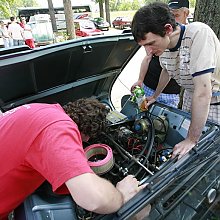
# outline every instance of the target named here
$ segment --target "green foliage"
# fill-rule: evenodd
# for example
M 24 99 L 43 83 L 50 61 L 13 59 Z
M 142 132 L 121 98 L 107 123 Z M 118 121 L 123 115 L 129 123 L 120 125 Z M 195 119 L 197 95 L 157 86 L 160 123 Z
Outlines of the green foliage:
M 0 17 L 2 18 L 6 18 L 10 16 L 12 12 L 11 9 L 11 5 L 13 5 L 15 1 L 16 0 L 0 0 Z
M 166 3 L 170 2 L 168 1 L 170 0 L 144 0 L 145 4 L 148 4 L 156 1 L 160 1 Z M 196 3 L 196 0 L 189 0 L 190 6 L 190 8 L 194 8 Z
M 0 0 L 0 17 L 6 19 L 7 19 L 12 16 L 17 16 L 17 8 L 20 7 L 29 7 L 38 6 L 36 0 Z
M 192 0 L 188 1 L 190 2 L 190 8 L 195 8 L 196 2 L 196 0 Z
M 145 4 L 148 4 L 153 2 L 158 1 L 166 3 L 168 3 L 168 0 L 145 0 Z
M 110 6 L 110 10 L 113 11 L 121 11 L 136 10 L 138 9 L 143 5 L 144 1 L 145 0 L 110 0 L 109 2 Z

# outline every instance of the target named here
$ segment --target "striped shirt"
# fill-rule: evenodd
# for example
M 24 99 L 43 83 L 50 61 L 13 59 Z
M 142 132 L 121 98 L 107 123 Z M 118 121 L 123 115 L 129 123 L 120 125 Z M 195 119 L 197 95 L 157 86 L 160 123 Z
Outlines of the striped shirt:
M 218 39 L 212 29 L 207 25 L 203 23 L 198 22 L 194 22 L 190 24 L 185 26 L 181 25 L 181 31 L 179 40 L 175 48 L 165 50 L 163 54 L 160 57 L 160 62 L 162 67 L 168 71 L 169 76 L 175 79 L 179 85 L 185 88 L 189 92 L 193 92 L 194 88 L 193 77 L 204 74 L 212 72 L 211 81 L 212 79 L 212 90 L 213 94 L 220 91 L 220 44 Z

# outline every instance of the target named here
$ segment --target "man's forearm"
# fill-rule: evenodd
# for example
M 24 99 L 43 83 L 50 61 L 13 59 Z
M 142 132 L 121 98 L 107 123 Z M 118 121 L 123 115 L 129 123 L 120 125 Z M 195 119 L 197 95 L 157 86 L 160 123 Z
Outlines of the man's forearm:
M 107 214 L 115 212 L 124 204 L 124 201 L 122 193 L 118 190 L 108 181 L 95 175 L 95 174 L 86 173 L 81 175 L 80 175 L 71 179 L 66 182 L 66 184 L 73 198 L 78 205 L 87 210 L 95 212 L 101 214 Z
M 197 143 L 199 139 L 203 129 L 207 120 L 210 104 L 211 97 L 207 96 L 193 96 L 192 105 L 192 110 L 191 115 L 192 113 L 192 118 L 190 126 L 188 133 L 188 138 L 192 141 L 196 143 Z
M 161 73 L 159 81 L 155 92 L 153 96 L 155 99 L 157 98 L 164 89 L 170 80 L 170 78 L 166 70 L 163 69 Z
M 141 65 L 140 70 L 138 81 L 142 81 L 143 82 L 148 70 L 149 64 L 152 58 L 152 55 L 146 55 L 142 61 Z
M 93 210 L 94 212 L 102 214 L 106 214 L 115 212 L 119 210 L 124 203 L 124 199 L 122 193 L 118 190 L 108 181 L 103 179 L 106 182 L 100 187 L 103 187 L 103 192 L 101 193 L 102 189 L 100 192 L 100 200 L 97 201 L 99 204 L 95 210 Z

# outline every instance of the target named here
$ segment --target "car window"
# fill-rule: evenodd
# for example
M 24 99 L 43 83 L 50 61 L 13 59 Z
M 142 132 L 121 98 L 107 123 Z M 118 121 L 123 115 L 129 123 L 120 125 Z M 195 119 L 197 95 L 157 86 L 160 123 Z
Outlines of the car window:
M 94 20 L 97 22 L 103 22 L 104 20 L 104 19 L 100 17 L 101 18 L 95 18 Z
M 88 20 L 82 21 L 84 20 L 80 21 L 80 25 L 82 28 L 89 29 L 95 29 L 95 27 L 94 23 Z
M 123 16 L 122 21 L 128 21 L 130 20 L 126 17 L 124 17 Z

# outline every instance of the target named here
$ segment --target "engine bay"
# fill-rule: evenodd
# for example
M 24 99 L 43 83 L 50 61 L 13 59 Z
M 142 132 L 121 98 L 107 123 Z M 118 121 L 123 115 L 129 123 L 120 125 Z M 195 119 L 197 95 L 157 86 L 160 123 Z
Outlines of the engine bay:
M 178 111 L 171 108 L 158 105 L 153 105 L 149 111 L 137 113 L 131 120 L 129 118 L 120 114 L 120 118 L 121 120 L 115 123 L 109 123 L 106 132 L 101 134 L 97 139 L 88 141 L 90 142 L 85 144 L 84 148 L 89 164 L 95 173 L 108 180 L 115 185 L 125 177 L 128 175 L 133 175 L 139 180 L 141 184 L 145 183 L 149 178 L 154 176 L 158 172 L 162 170 L 171 159 L 172 155 L 172 150 L 176 143 L 180 142 L 186 137 L 190 122 L 189 115 L 180 114 Z M 77 206 L 78 217 L 81 219 L 90 216 L 90 219 L 95 218 L 96 214 L 89 213 Z M 203 133 L 204 133 L 210 128 L 206 126 Z M 115 112 L 109 113 L 115 115 Z
M 111 215 L 102 215 L 90 212 L 77 205 L 69 195 L 58 195 L 52 192 L 50 184 L 46 182 L 34 193 L 26 199 L 24 203 L 15 211 L 16 220 L 24 219 L 24 216 L 30 215 L 32 217 L 36 215 L 38 219 L 56 219 L 61 219 L 64 212 L 67 219 L 89 219 L 93 220 L 108 219 L 129 219 L 139 210 L 147 204 L 151 203 L 150 199 L 153 198 L 154 203 L 158 199 L 162 198 L 161 204 L 157 207 L 152 208 L 153 219 L 159 219 L 159 214 L 155 213 L 157 208 L 161 213 L 171 209 L 172 204 L 177 203 L 172 194 L 181 195 L 179 187 L 171 184 L 173 179 L 181 181 L 181 177 L 190 181 L 191 175 L 187 175 L 195 168 L 195 172 L 198 172 L 198 164 L 205 163 L 209 164 L 209 160 L 213 157 L 213 151 L 209 139 L 216 131 L 216 126 L 212 123 L 207 123 L 203 130 L 200 145 L 197 152 L 192 158 L 191 154 L 180 160 L 176 158 L 172 159 L 172 150 L 175 145 L 186 137 L 190 123 L 190 115 L 179 110 L 156 103 L 147 111 L 143 112 L 133 111 L 135 106 L 128 106 L 127 110 L 119 112 L 111 111 L 107 118 L 107 130 L 101 133 L 99 137 L 83 143 L 84 150 L 90 166 L 93 171 L 99 176 L 108 180 L 115 185 L 128 175 L 134 175 L 141 184 L 148 183 L 147 190 L 143 190 L 138 196 L 136 200 L 132 199 L 121 208 L 118 212 Z M 185 187 L 186 195 L 189 189 Z M 167 193 L 172 189 L 173 193 Z M 180 202 L 180 210 L 182 207 Z

